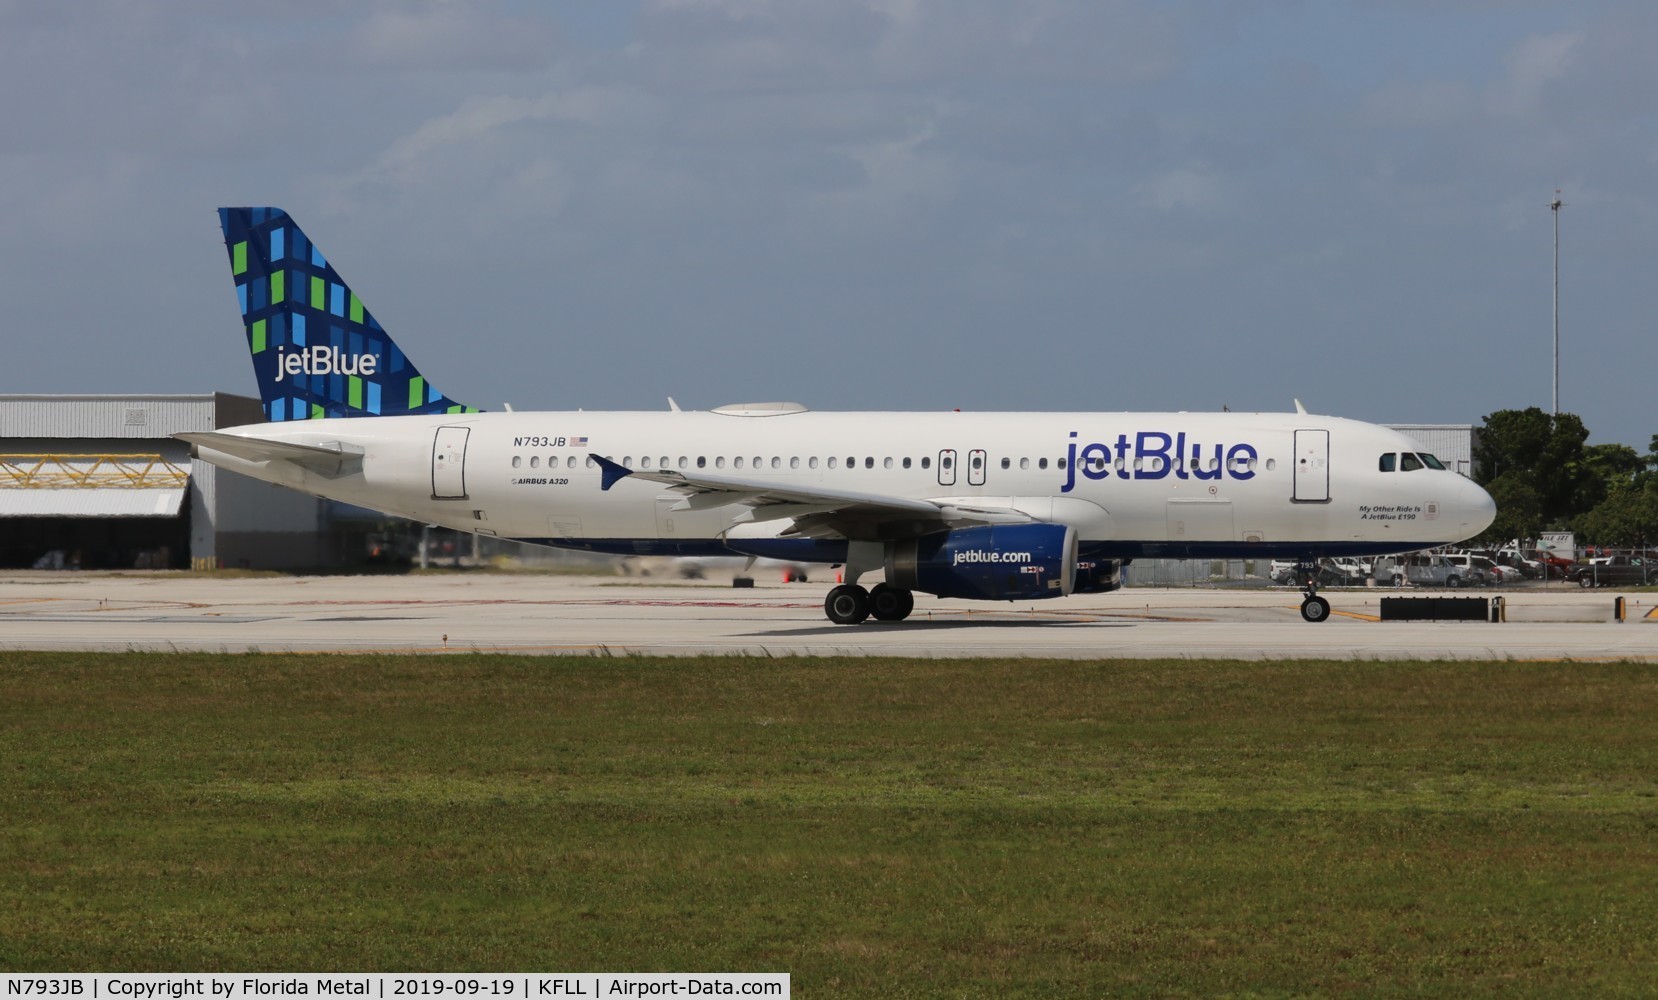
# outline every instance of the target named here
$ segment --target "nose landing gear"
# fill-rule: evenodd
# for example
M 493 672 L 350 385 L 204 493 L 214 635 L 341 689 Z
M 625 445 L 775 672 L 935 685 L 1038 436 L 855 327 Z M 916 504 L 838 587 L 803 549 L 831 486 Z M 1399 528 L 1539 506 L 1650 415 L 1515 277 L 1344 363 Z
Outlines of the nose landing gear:
M 1316 562 L 1299 561 L 1297 565 L 1297 576 L 1303 583 L 1304 600 L 1301 606 L 1301 615 L 1307 622 L 1314 623 L 1326 621 L 1330 614 L 1330 605 L 1327 600 L 1317 595 L 1317 581 L 1318 567 Z

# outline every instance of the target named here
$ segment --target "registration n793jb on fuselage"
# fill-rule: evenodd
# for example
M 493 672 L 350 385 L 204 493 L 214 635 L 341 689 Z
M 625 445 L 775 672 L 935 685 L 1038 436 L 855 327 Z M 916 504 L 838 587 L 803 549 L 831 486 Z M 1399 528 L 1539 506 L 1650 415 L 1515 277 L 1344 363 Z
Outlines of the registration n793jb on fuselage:
M 904 619 L 917 591 L 949 598 L 1020 601 L 1116 590 L 1124 563 L 1137 558 L 1293 558 L 1309 565 L 1320 556 L 1393 554 L 1458 541 L 1484 531 L 1496 513 L 1489 495 L 1394 430 L 1352 420 L 1298 413 L 1109 413 L 813 412 L 791 402 L 738 404 L 701 412 L 482 412 L 441 395 L 421 375 L 286 212 L 272 208 L 226 208 L 220 213 L 246 334 L 269 423 L 184 435 L 204 461 L 283 486 L 442 526 L 547 545 L 630 555 L 743 555 L 846 566 L 824 605 L 835 623 Z M 1308 584 L 1301 612 L 1309 621 L 1324 620 L 1330 607 Z

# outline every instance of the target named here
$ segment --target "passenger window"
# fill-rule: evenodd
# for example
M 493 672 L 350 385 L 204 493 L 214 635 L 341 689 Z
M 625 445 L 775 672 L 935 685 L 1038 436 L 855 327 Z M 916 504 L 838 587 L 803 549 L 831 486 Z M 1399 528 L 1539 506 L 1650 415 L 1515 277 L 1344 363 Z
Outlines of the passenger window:
M 715 465 L 716 469 L 723 469 L 725 465 L 725 458 L 722 456 L 715 458 Z
M 1011 465 L 1011 459 L 1007 457 L 1001 458 L 1001 467 L 1004 471 L 1010 469 Z
M 893 460 L 890 456 L 883 459 L 883 468 L 889 470 L 893 468 Z
M 1276 464 L 1275 459 L 1269 458 L 1266 462 L 1266 470 L 1270 472 L 1275 470 Z
M 1423 463 L 1419 460 L 1415 454 L 1407 452 L 1402 454 L 1401 470 L 1405 472 L 1414 471 L 1418 470 L 1424 467 Z
M 762 469 L 764 464 L 762 456 L 755 456 L 752 460 L 752 468 L 757 469 Z
M 773 456 L 771 459 L 771 469 L 781 469 L 781 459 L 777 456 Z
M 596 467 L 597 463 L 592 455 L 587 455 L 585 461 L 586 467 L 591 468 Z
M 1443 471 L 1447 469 L 1440 460 L 1434 455 L 1427 453 L 1420 453 L 1419 456 L 1421 460 L 1428 468 Z
M 799 469 L 800 460 L 798 456 L 790 458 L 789 465 L 791 469 Z
M 680 456 L 678 459 L 678 466 L 680 469 L 684 469 L 688 467 L 688 459 L 684 456 Z
M 512 468 L 520 468 L 522 463 L 522 456 L 514 456 L 511 461 Z
M 871 455 L 871 457 L 866 457 L 865 462 L 865 469 L 873 469 L 874 465 L 874 459 Z
M 923 456 L 920 461 L 921 468 L 925 470 L 929 469 L 931 464 L 930 456 Z
M 1048 459 L 1044 457 L 1038 460 L 1038 468 L 1043 470 L 1047 469 L 1048 465 Z
M 906 469 L 910 469 L 912 464 L 912 459 L 908 457 L 904 457 L 902 461 L 902 468 Z
M 808 467 L 814 470 L 818 468 L 819 460 L 816 456 L 808 458 Z
M 847 469 L 855 469 L 856 465 L 856 461 L 855 457 L 848 457 L 845 464 Z
M 1022 457 L 1019 462 L 1019 468 L 1022 470 L 1029 470 L 1029 461 L 1028 457 Z
M 706 468 L 707 460 L 705 456 L 697 456 L 696 465 L 698 469 Z
M 833 469 L 837 468 L 837 457 L 832 456 L 827 459 L 827 466 L 829 469 Z
M 1067 459 L 1062 457 L 1057 460 L 1057 468 L 1062 469 L 1067 468 Z
M 1386 473 L 1390 473 L 1396 471 L 1396 455 L 1392 453 L 1387 453 L 1380 456 L 1379 471 Z
M 979 455 L 973 455 L 971 458 L 971 467 L 975 472 L 983 468 L 983 458 Z
M 941 459 L 941 468 L 945 470 L 949 470 L 953 468 L 953 456 L 946 456 Z
M 744 459 L 742 456 L 738 456 L 733 459 L 733 467 L 736 469 L 740 469 L 744 468 Z
M 648 456 L 641 457 L 641 466 L 645 469 L 650 469 L 652 464 L 652 459 Z M 556 467 L 556 457 L 551 463 Z

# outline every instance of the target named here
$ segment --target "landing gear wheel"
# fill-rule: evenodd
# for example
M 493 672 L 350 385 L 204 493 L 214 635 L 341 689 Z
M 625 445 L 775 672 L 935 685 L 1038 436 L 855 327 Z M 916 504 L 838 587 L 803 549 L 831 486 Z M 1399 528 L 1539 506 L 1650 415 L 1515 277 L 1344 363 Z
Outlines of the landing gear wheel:
M 1330 614 L 1330 606 L 1328 601 L 1321 597 L 1314 595 L 1306 598 L 1301 606 L 1302 618 L 1311 623 L 1326 621 Z
M 880 621 L 901 621 L 913 611 L 914 601 L 912 592 L 883 583 L 875 586 L 869 596 L 871 616 Z
M 827 617 L 836 624 L 847 625 L 860 624 L 869 617 L 871 609 L 870 594 L 860 586 L 843 584 L 835 587 L 827 594 L 824 607 Z

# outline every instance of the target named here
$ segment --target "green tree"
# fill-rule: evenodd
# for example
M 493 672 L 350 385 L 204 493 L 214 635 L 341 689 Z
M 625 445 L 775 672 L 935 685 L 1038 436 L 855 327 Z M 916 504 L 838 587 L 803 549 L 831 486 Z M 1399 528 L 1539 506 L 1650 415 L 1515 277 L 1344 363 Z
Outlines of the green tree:
M 1577 491 L 1570 504 L 1576 512 L 1585 513 L 1594 509 L 1619 488 L 1638 486 L 1646 470 L 1647 460 L 1632 447 L 1620 444 L 1585 445 L 1577 466 L 1568 473 L 1576 484 Z
M 1511 471 L 1484 485 L 1496 503 L 1497 515 L 1493 523 L 1479 538 L 1481 543 L 1493 546 L 1502 545 L 1511 540 L 1536 538 L 1543 529 L 1540 497 L 1525 474 L 1515 471 Z
M 1584 445 L 1589 433 L 1577 415 L 1563 412 L 1552 417 L 1535 406 L 1524 410 L 1500 410 L 1486 416 L 1474 449 L 1476 481 L 1488 486 L 1506 477 L 1514 477 L 1508 489 L 1517 489 L 1521 483 L 1536 495 L 1540 530 L 1568 524 L 1603 495 L 1594 484 L 1596 473 L 1586 462 Z M 1612 457 L 1596 456 L 1603 465 L 1614 461 Z
M 1585 544 L 1619 547 L 1646 547 L 1650 542 L 1658 541 L 1658 478 L 1647 476 L 1641 483 L 1624 482 L 1613 485 L 1600 503 L 1576 519 L 1572 528 Z

